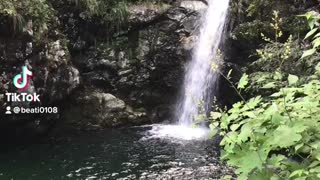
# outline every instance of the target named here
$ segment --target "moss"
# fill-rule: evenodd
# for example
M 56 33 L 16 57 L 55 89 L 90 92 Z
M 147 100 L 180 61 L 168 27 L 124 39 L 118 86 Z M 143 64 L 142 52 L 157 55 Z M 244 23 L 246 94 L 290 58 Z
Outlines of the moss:
M 47 25 L 52 18 L 54 14 L 54 11 L 50 5 L 46 0 L 26 0 L 22 1 L 18 0 L 15 0 L 11 1 L 4 1 L 0 2 L 0 16 L 5 16 L 10 18 L 13 22 L 11 25 L 13 30 L 21 31 L 24 26 L 28 21 L 32 21 L 33 25 L 33 31 L 38 32 L 40 32 L 44 30 L 47 26 Z

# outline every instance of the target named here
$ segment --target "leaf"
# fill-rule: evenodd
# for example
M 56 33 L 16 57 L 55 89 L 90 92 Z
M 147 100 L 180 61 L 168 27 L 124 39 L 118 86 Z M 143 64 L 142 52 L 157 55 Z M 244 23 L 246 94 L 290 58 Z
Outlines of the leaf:
M 312 29 L 314 28 L 316 21 L 316 20 L 312 18 L 313 19 L 309 19 L 308 22 L 309 28 Z
M 273 154 L 272 157 L 267 160 L 269 165 L 276 166 L 280 166 L 281 163 L 284 159 L 285 161 L 285 156 L 281 155 L 277 155 Z
M 230 127 L 231 131 L 235 131 L 242 125 L 240 124 L 232 124 Z
M 297 151 L 302 147 L 305 145 L 302 143 L 299 144 L 295 146 L 295 151 Z
M 225 116 L 222 116 L 221 121 L 221 128 L 224 129 L 228 128 L 228 126 L 230 123 L 232 119 L 228 116 L 227 115 L 223 115 Z
M 305 51 L 304 52 L 301 58 L 302 59 L 309 56 L 313 55 L 316 51 L 317 50 L 313 48 Z
M 267 171 L 261 171 L 259 172 L 259 171 L 252 174 L 250 174 L 249 178 L 245 179 L 248 180 L 246 179 L 253 180 L 271 180 L 272 173 Z
M 284 148 L 289 147 L 293 145 L 300 140 L 301 140 L 302 136 L 301 135 L 296 133 L 293 128 L 290 127 L 285 125 L 281 125 L 283 126 L 280 126 L 274 131 L 273 140 L 271 143 L 273 145 L 277 147 L 279 147 Z
M 289 85 L 292 85 L 297 83 L 299 79 L 297 76 L 289 74 L 288 79 Z
M 312 169 L 310 169 L 310 171 L 311 173 L 316 172 L 318 172 L 319 174 L 320 170 L 320 166 L 317 167 Z
M 244 125 L 241 127 L 240 135 L 239 133 L 238 138 L 238 139 L 242 141 L 243 142 L 247 141 L 250 136 L 251 135 L 253 131 L 252 130 L 252 125 L 251 127 L 248 123 Z
M 280 80 L 284 77 L 283 76 L 281 73 L 277 71 L 277 73 L 276 71 L 273 78 L 276 80 Z
M 247 104 L 247 106 L 248 106 L 252 109 L 256 107 L 262 100 L 261 96 L 258 96 L 254 98 L 251 98 Z
M 222 177 L 222 180 L 229 180 L 233 179 L 233 177 L 229 175 L 226 175 Z
M 315 68 L 316 72 L 320 74 L 320 61 L 316 66 Z
M 209 133 L 209 135 L 208 133 L 209 138 L 214 138 L 212 137 L 216 136 L 217 132 L 218 134 L 218 129 L 216 128 L 214 129 L 212 129 Z
M 269 83 L 268 83 L 261 88 L 265 89 L 270 89 L 276 87 L 275 82 L 271 82 Z
M 278 97 L 282 96 L 282 92 L 277 92 L 273 94 L 269 97 Z
M 240 174 L 247 175 L 253 170 L 257 168 L 262 168 L 263 160 L 264 159 L 257 151 L 253 151 L 248 148 L 244 148 L 244 149 L 238 151 L 236 154 L 230 155 L 230 160 L 227 162 L 231 165 L 239 167 L 236 172 Z
M 308 127 L 308 125 L 307 127 L 303 121 L 298 121 L 294 123 L 292 128 L 293 128 L 294 131 L 298 133 L 301 133 L 305 131 Z
M 211 119 L 216 120 L 220 118 L 221 118 L 222 114 L 219 112 L 210 112 L 210 115 Z
M 282 122 L 284 118 L 277 112 L 272 116 L 272 120 L 271 120 L 273 124 L 278 125 Z
M 247 111 L 249 112 L 244 112 L 243 114 L 244 116 L 248 116 L 250 118 L 256 118 L 256 116 L 253 111 Z
M 320 155 L 319 151 L 315 151 L 313 154 L 313 155 L 316 159 L 320 161 Z
M 318 33 L 312 38 L 315 38 L 320 37 L 320 33 Z
M 229 71 L 227 75 L 227 78 L 230 79 L 231 77 L 231 76 L 233 69 L 229 70 Z
M 319 28 L 315 28 L 313 29 L 307 33 L 307 34 L 304 39 L 306 39 L 313 35 L 318 29 Z
M 301 169 L 297 170 L 291 173 L 289 177 L 291 178 L 295 176 L 301 177 L 302 175 L 303 173 L 304 175 L 305 170 Z
M 315 49 L 319 47 L 320 45 L 320 38 L 316 38 L 316 39 L 312 41 L 313 47 L 313 49 Z
M 243 74 L 243 75 L 240 80 L 238 85 L 238 89 L 244 89 L 248 83 L 248 75 L 247 74 Z
M 307 13 L 300 15 L 296 15 L 299 17 L 305 17 L 308 21 L 310 18 L 314 18 L 317 14 L 317 12 L 313 11 L 310 11 L 306 12 Z
M 320 163 L 320 161 L 315 161 L 313 162 L 307 167 L 312 168 L 319 165 Z

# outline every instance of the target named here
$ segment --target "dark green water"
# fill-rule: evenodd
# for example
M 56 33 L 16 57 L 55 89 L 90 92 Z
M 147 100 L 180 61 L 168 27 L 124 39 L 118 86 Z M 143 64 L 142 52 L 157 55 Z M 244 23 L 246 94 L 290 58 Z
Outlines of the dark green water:
M 97 133 L 91 133 L 72 135 L 63 139 L 68 139 L 60 142 L 48 144 L 38 144 L 11 149 L 0 153 L 0 179 L 28 180 L 32 180 L 95 179 L 217 179 L 227 173 L 228 169 L 217 160 L 217 154 L 212 140 L 187 141 L 157 138 L 158 137 L 149 138 L 146 131 L 152 127 L 136 127 L 136 128 L 108 130 Z

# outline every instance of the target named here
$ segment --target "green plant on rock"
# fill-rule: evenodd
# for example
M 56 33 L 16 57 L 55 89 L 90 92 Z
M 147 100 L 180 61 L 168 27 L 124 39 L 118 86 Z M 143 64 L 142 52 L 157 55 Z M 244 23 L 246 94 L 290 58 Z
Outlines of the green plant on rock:
M 12 22 L 14 31 L 21 31 L 27 21 L 32 21 L 33 25 L 33 30 L 36 32 L 41 32 L 48 28 L 47 27 L 47 26 L 54 13 L 53 9 L 50 7 L 49 3 L 45 0 L 26 0 L 22 1 L 18 0 L 14 0 L 10 1 L 1 1 L 0 4 L 0 16 L 3 16 L 11 18 L 13 23 Z
M 99 2 L 96 0 L 68 0 L 72 3 L 76 3 L 74 4 L 80 8 L 85 9 L 85 10 L 88 14 L 92 15 L 98 12 Z
M 229 82 L 231 86 L 240 97 L 241 101 L 236 103 L 228 110 L 215 107 L 215 111 L 210 114 L 211 127 L 213 133 L 219 133 L 223 138 L 221 145 L 223 149 L 221 156 L 228 164 L 236 168 L 236 173 L 239 179 L 255 179 L 259 180 L 280 179 L 298 179 L 315 180 L 320 178 L 320 75 L 320 66 L 319 59 L 313 62 L 309 69 L 314 69 L 306 73 L 293 75 L 292 71 L 289 64 L 293 67 L 302 62 L 300 58 L 302 53 L 295 54 L 295 51 L 303 51 L 299 46 L 299 42 L 295 40 L 291 36 L 284 42 L 279 42 L 280 33 L 280 28 L 273 28 L 277 29 L 274 40 L 263 35 L 263 38 L 267 43 L 264 48 L 258 50 L 259 60 L 253 64 L 263 65 L 250 70 L 248 74 L 244 74 L 237 85 L 232 83 L 230 75 L 231 71 L 226 75 L 221 73 L 224 78 Z M 250 95 L 251 98 L 246 98 L 243 92 Z M 255 88 L 260 90 L 250 94 Z M 273 27 L 278 27 L 275 23 Z M 261 91 L 269 91 L 266 93 Z

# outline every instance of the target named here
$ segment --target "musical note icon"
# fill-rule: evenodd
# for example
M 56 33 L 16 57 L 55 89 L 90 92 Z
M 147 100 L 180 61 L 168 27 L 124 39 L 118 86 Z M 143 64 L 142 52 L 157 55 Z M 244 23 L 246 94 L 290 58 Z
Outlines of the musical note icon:
M 23 66 L 22 69 L 22 73 L 15 76 L 13 80 L 13 82 L 14 86 L 18 88 L 20 90 L 25 90 L 23 89 L 27 88 L 29 82 L 28 82 L 30 77 L 32 77 L 33 73 L 26 67 L 28 66 Z

